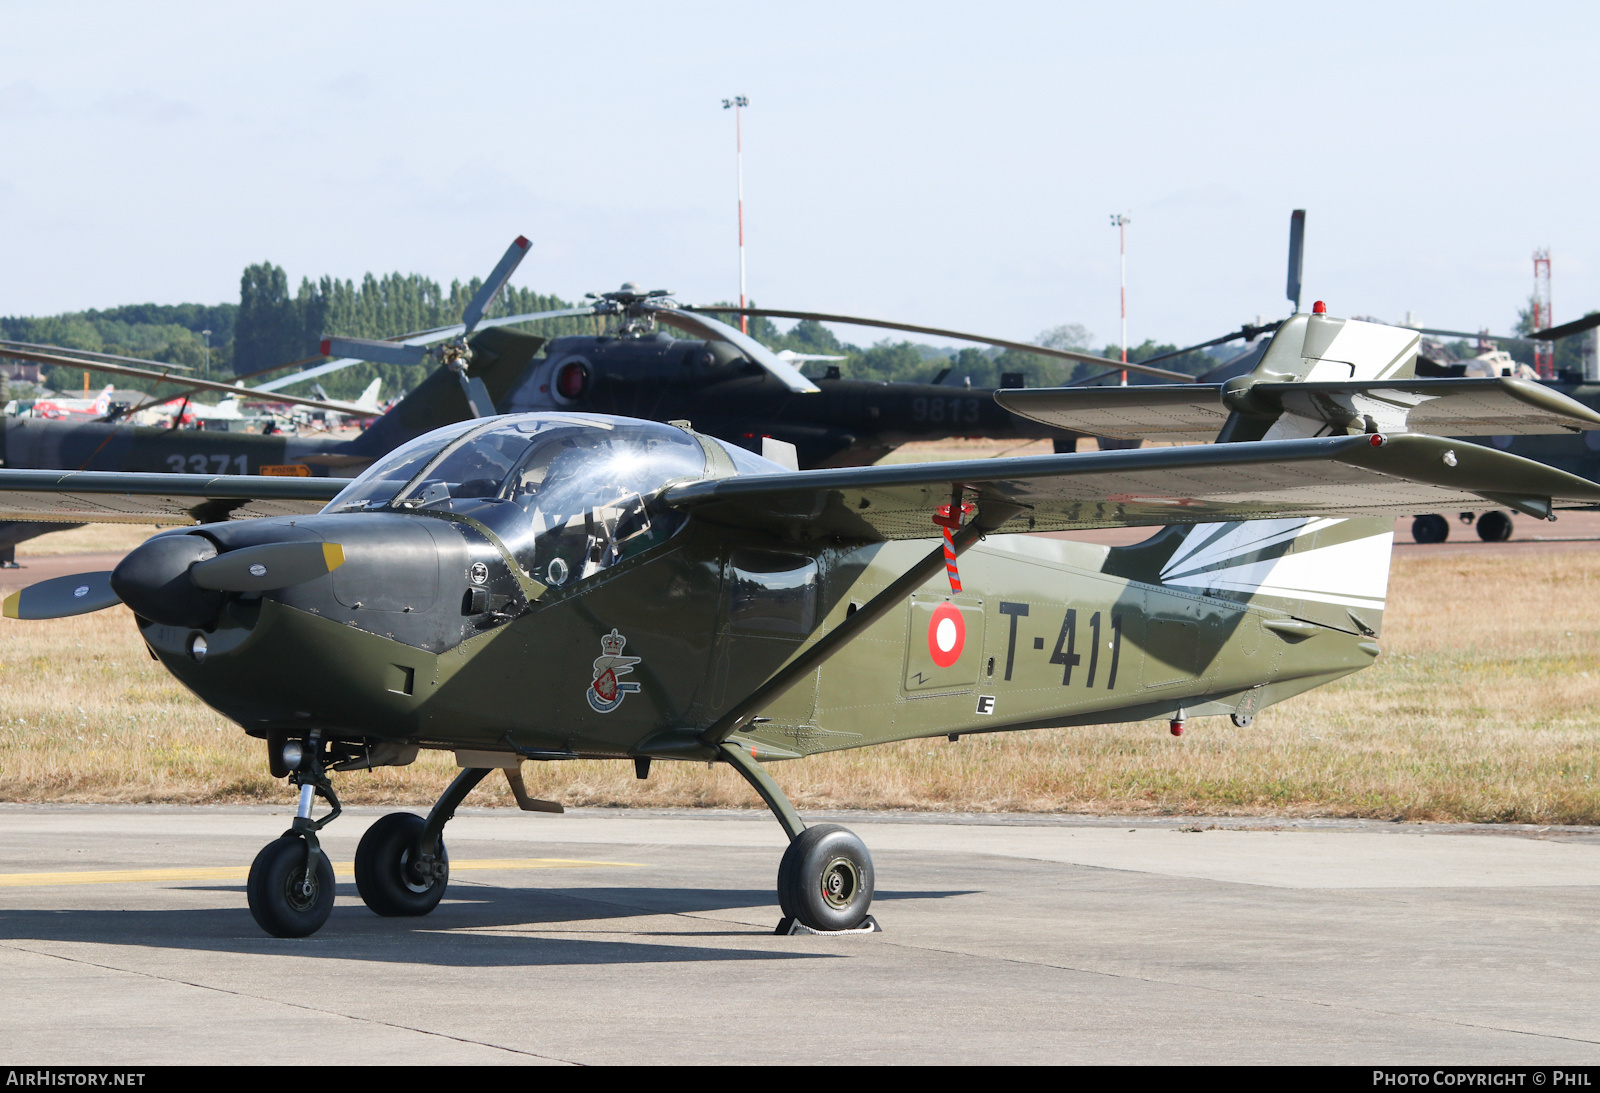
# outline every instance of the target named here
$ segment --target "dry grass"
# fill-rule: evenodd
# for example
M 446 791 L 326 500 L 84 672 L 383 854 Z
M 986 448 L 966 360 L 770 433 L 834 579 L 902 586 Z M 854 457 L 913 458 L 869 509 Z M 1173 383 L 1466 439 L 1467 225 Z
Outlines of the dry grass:
M 1552 823 L 1600 823 L 1600 790 L 1595 785 L 1600 687 L 1600 551 L 1578 550 L 1534 556 L 1403 556 L 1396 559 L 1383 657 L 1373 668 L 1267 711 L 1247 730 L 1219 718 L 1196 720 L 1181 740 L 1154 723 L 906 743 L 775 765 L 772 772 L 801 807 L 1323 815 Z M 288 791 L 265 774 L 264 747 L 198 703 L 148 657 L 122 609 L 76 619 L 0 626 L 0 799 L 14 801 L 288 801 Z M 755 797 L 732 772 L 684 763 L 659 763 L 648 782 L 635 781 L 630 763 L 528 764 L 529 790 L 570 804 L 630 806 L 755 806 Z M 427 755 L 412 767 L 340 776 L 341 794 L 352 803 L 425 804 L 455 772 L 448 758 Z M 475 793 L 473 803 L 511 803 L 497 779 Z
M 164 528 L 143 524 L 125 524 L 106 523 L 87 525 L 46 534 L 19 544 L 16 551 L 17 557 L 121 551 L 129 551 Z

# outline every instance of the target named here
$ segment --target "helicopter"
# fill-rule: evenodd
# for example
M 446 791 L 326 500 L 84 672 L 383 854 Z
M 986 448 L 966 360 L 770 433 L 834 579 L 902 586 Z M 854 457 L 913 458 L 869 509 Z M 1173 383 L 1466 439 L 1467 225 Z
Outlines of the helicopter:
M 457 806 L 497 769 L 524 810 L 562 811 L 527 794 L 521 764 L 589 758 L 632 763 L 640 779 L 659 761 L 724 762 L 747 780 L 790 838 L 776 874 L 782 934 L 873 930 L 874 860 L 861 838 L 837 824 L 806 824 L 765 766 L 895 740 L 1163 718 L 1178 735 L 1193 717 L 1226 716 L 1243 728 L 1265 707 L 1370 665 L 1379 656 L 1394 513 L 1488 501 L 1536 514 L 1600 503 L 1600 485 L 1513 455 L 1417 431 L 1437 422 L 1527 433 L 1600 423 L 1600 416 L 1573 401 L 1496 380 L 1415 379 L 1416 332 L 1332 317 L 1321 307 L 1283 322 L 1255 371 L 1213 397 L 1143 387 L 1042 389 L 1008 394 L 1030 411 L 1143 421 L 1148 431 L 1221 427 L 1214 445 L 796 471 L 679 423 L 556 410 L 487 416 L 451 424 L 400 446 L 353 479 L 0 470 L 0 516 L 200 521 L 150 538 L 113 569 L 32 584 L 3 601 L 6 618 L 49 620 L 125 604 L 152 656 L 196 696 L 263 742 L 268 769 L 299 791 L 295 819 L 251 864 L 246 893 L 254 921 L 275 937 L 310 936 L 329 920 L 335 879 L 317 834 L 341 814 L 332 775 L 413 762 L 422 748 L 452 751 L 461 770 L 427 815 L 391 812 L 366 829 L 355 856 L 356 891 L 379 916 L 424 916 L 439 906 L 451 873 L 443 833 Z M 1109 526 L 1160 528 L 1148 541 L 1117 548 L 1023 534 Z
M 666 420 L 692 420 L 697 429 L 757 452 L 768 437 L 793 446 L 798 468 L 872 464 L 906 442 L 958 436 L 1055 441 L 1057 450 L 1071 450 L 1078 437 L 1008 414 L 995 405 L 989 388 L 843 379 L 836 367 L 814 381 L 794 366 L 808 355 L 776 353 L 738 329 L 711 317 L 716 312 L 818 320 L 939 336 L 1102 367 L 1107 375 L 1132 374 L 1185 383 L 1192 376 L 1141 362 L 1120 362 L 1093 354 L 970 333 L 862 317 L 752 308 L 699 307 L 677 303 L 669 291 L 626 283 L 617 291 L 587 294 L 591 302 L 568 308 L 497 318 L 500 325 L 593 315 L 613 323 L 605 335 L 556 337 L 503 399 L 477 398 L 474 412 L 484 417 L 493 412 L 579 411 Z M 258 386 L 259 391 L 274 391 L 365 361 L 414 365 L 431 360 L 458 370 L 473 358 L 466 316 L 461 325 L 381 340 L 326 335 L 319 348 L 334 360 Z M 516 266 L 502 261 L 487 284 L 502 284 Z M 512 248 L 518 262 L 530 244 L 520 235 Z M 690 337 L 675 338 L 660 327 L 670 327 Z M 1004 377 L 1021 386 L 1022 374 Z M 1207 345 L 1241 337 L 1236 333 Z

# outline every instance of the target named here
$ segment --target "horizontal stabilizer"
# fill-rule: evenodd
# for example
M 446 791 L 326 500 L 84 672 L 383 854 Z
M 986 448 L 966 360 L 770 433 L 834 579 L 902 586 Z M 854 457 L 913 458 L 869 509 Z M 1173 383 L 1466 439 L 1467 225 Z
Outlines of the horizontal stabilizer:
M 1191 442 L 1213 439 L 1231 412 L 1269 420 L 1287 414 L 1315 424 L 1308 432 L 1339 430 L 1394 433 L 1419 432 L 1457 436 L 1558 433 L 1600 428 L 1600 414 L 1567 396 L 1538 383 L 1510 377 L 1325 381 L 1284 383 L 1247 375 L 1220 385 L 1206 384 L 1004 390 L 994 396 L 1001 405 L 1023 417 L 1067 430 L 1124 439 Z
M 1492 448 L 1423 435 L 1378 436 L 1364 435 L 924 464 L 859 467 L 704 480 L 667 489 L 664 500 L 716 522 L 759 527 L 807 538 L 928 539 L 939 531 L 932 519 L 958 488 L 981 508 L 1019 509 L 999 530 L 1017 532 L 1179 524 L 1317 516 L 1382 516 L 1481 508 L 1485 499 L 1504 506 L 1514 496 L 1531 512 L 1600 504 L 1600 484 Z

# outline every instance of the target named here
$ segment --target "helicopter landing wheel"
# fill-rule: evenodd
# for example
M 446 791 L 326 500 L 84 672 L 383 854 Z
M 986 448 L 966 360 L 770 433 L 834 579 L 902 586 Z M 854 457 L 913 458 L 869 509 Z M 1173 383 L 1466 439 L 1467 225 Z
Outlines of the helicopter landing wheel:
M 852 832 L 836 825 L 820 825 L 804 829 L 790 844 L 781 861 L 778 878 L 778 892 L 783 915 L 819 931 L 853 930 L 866 919 L 874 891 L 873 861 L 863 842 Z
M 309 936 L 321 928 L 328 919 L 334 904 L 335 882 L 332 866 L 320 847 L 309 847 L 304 839 L 295 835 L 286 835 L 265 846 L 253 861 L 247 880 L 247 899 L 252 916 L 261 928 L 275 937 L 296 938 Z
M 1436 514 L 1415 516 L 1412 527 L 1413 540 L 1418 543 L 1431 544 L 1443 542 L 1448 538 L 1450 527 L 1445 518 Z
M 1508 514 L 1498 511 L 1488 511 L 1478 518 L 1476 525 L 1478 535 L 1484 542 L 1503 542 L 1511 539 L 1513 531 L 1513 520 Z
M 427 863 L 417 859 L 417 845 L 426 825 L 425 818 L 409 813 L 393 813 L 380 818 L 364 833 L 356 851 L 354 867 L 357 890 L 372 912 L 385 917 L 408 917 L 428 914 L 438 905 L 448 884 L 448 856 L 441 838 L 438 842 L 436 857 Z

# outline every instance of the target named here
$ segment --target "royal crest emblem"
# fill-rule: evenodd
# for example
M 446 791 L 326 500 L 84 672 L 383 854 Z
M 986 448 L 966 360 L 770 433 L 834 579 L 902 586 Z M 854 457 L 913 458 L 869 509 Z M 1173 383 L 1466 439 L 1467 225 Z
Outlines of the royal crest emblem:
M 598 713 L 610 713 L 617 708 L 627 694 L 641 691 L 641 684 L 633 681 L 619 681 L 618 677 L 632 673 L 633 666 L 643 658 L 621 655 L 628 640 L 615 629 L 601 638 L 603 654 L 593 662 L 593 679 L 586 691 L 588 703 Z

